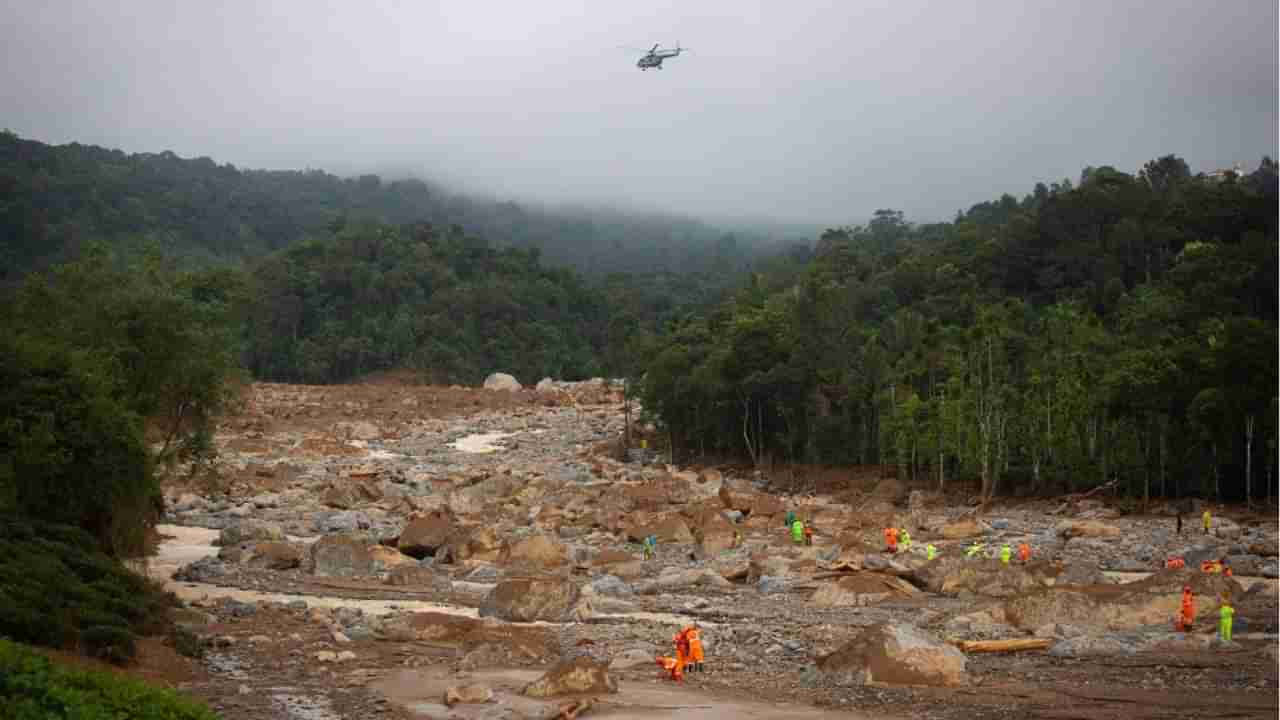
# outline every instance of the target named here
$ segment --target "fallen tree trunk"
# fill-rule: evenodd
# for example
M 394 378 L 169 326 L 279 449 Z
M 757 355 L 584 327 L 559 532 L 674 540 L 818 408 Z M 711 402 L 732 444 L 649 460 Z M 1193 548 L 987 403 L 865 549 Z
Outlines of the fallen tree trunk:
M 1047 638 L 1022 638 L 1018 639 L 982 641 L 955 641 L 953 644 L 965 653 L 1002 652 L 1011 652 L 1029 650 L 1046 650 L 1055 642 Z

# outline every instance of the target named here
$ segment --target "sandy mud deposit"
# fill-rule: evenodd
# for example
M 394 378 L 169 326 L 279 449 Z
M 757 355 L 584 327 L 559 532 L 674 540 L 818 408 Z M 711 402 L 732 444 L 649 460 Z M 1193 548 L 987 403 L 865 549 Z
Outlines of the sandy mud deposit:
M 1221 511 L 1214 534 L 1176 533 L 1170 515 L 1121 516 L 1101 501 L 1007 501 L 979 513 L 958 501 L 880 477 L 878 470 L 807 471 L 807 484 L 741 467 L 670 467 L 649 451 L 620 452 L 621 393 L 604 383 L 545 383 L 525 390 L 483 390 L 388 383 L 337 387 L 254 385 L 244 414 L 226 420 L 216 439 L 222 456 L 216 471 L 167 487 L 169 515 L 149 571 L 187 603 L 177 619 L 205 646 L 208 677 L 187 685 L 230 718 L 541 718 L 545 717 L 814 718 L 818 717 L 1037 718 L 1275 717 L 1277 712 L 1277 524 L 1274 516 Z M 672 654 L 672 634 L 696 621 L 702 627 L 707 663 L 679 685 L 660 678 L 654 656 Z M 1174 554 L 1189 561 L 1229 557 L 1237 578 L 1159 569 Z M 1229 592 L 1238 611 L 1235 642 L 1223 647 L 1213 639 L 1218 597 Z M 1038 649 L 1009 653 L 960 652 L 960 642 L 1040 638 Z M 1173 633 L 1172 623 L 1185 583 L 1194 586 L 1198 624 L 1190 634 Z M 882 527 L 909 527 L 915 547 L 896 556 L 880 553 Z M 783 526 L 787 511 L 796 511 L 816 529 L 813 546 L 793 545 Z M 1003 543 L 1032 545 L 1032 562 L 1005 566 L 991 557 Z M 977 539 L 987 546 L 983 557 L 964 561 L 961 549 Z M 639 539 L 658 537 L 656 557 L 643 559 Z M 931 563 L 923 555 L 928 542 L 941 554 Z M 524 693 L 536 679 L 539 698 Z

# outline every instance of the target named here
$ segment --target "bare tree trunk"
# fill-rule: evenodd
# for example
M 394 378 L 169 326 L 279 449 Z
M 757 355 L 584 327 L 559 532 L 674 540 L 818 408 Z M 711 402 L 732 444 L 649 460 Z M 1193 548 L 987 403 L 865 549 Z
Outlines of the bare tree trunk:
M 1246 456 L 1245 480 L 1246 498 L 1246 505 L 1251 505 L 1252 500 L 1251 489 L 1252 447 L 1254 432 L 1255 419 L 1252 414 L 1248 414 L 1245 420 Z
M 1218 503 L 1221 503 L 1221 493 L 1219 473 L 1217 444 L 1215 440 L 1212 444 L 1213 473 L 1215 498 Z

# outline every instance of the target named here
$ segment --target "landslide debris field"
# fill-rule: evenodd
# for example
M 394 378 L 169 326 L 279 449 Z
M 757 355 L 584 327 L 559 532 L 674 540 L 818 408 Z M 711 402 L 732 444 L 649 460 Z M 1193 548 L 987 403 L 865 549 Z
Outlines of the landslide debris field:
M 214 471 L 189 474 L 167 488 L 169 517 L 150 571 L 187 602 L 177 618 L 204 653 L 192 661 L 155 642 L 142 645 L 140 671 L 206 699 L 226 718 L 869 718 L 1136 718 L 1277 717 L 1277 522 L 1273 512 L 1252 515 L 1216 507 L 1213 534 L 1201 534 L 1197 507 L 1178 536 L 1171 506 L 1124 517 L 1097 497 L 999 501 L 983 509 L 879 475 L 878 469 L 756 473 L 745 467 L 671 467 L 647 449 L 621 455 L 622 394 L 601 383 L 551 383 L 514 391 L 421 386 L 389 381 L 329 387 L 254 384 L 242 411 L 224 422 L 216 438 L 221 456 Z M 678 685 L 661 678 L 654 656 L 672 654 L 672 634 L 693 621 L 702 626 L 707 668 Z M 959 641 L 1043 638 L 1045 648 L 1001 653 L 962 652 Z M 1236 577 L 1158 568 L 1174 554 L 1196 569 L 1201 559 L 1229 557 Z M 1215 641 L 1219 596 L 1230 593 L 1237 611 L 1233 643 Z M 1188 635 L 1172 631 L 1184 584 L 1196 594 L 1197 626 Z M 892 556 L 882 553 L 881 529 L 890 525 L 910 529 L 914 547 Z M 794 546 L 783 524 L 790 509 L 815 526 L 813 546 Z M 1032 561 L 1004 566 L 992 556 L 1003 543 L 1032 545 Z M 656 558 L 644 561 L 638 540 L 651 533 L 659 538 Z M 986 544 L 985 558 L 965 560 L 960 549 L 978 539 Z M 940 557 L 926 561 L 925 543 L 936 545 Z

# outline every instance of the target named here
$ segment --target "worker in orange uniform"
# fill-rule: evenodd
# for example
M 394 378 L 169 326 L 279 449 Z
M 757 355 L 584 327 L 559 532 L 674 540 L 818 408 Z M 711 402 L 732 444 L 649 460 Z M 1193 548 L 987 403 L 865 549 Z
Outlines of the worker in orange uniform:
M 1024 564 L 1030 561 L 1031 553 L 1031 549 L 1029 544 L 1024 542 L 1018 546 L 1018 557 L 1020 562 Z
M 814 532 L 811 524 L 805 524 L 803 532 L 804 540 L 804 544 L 807 546 L 813 546 L 813 538 Z
M 1185 566 L 1185 560 L 1181 557 L 1174 557 L 1166 560 L 1164 565 L 1165 569 L 1183 569 Z
M 1192 592 L 1191 587 L 1188 585 L 1183 587 L 1180 621 L 1178 628 L 1181 632 L 1191 632 L 1195 616 L 1194 599 Z
M 890 527 L 883 530 L 886 546 L 886 552 L 891 553 L 896 553 L 899 532 L 897 528 Z
M 685 629 L 686 635 L 688 639 L 690 668 L 692 672 L 704 672 L 704 651 L 700 636 L 700 631 L 696 625 Z
M 686 630 L 682 630 L 673 637 L 676 653 L 676 665 L 671 678 L 676 681 L 682 681 L 684 678 L 684 670 L 689 658 L 689 643 Z

